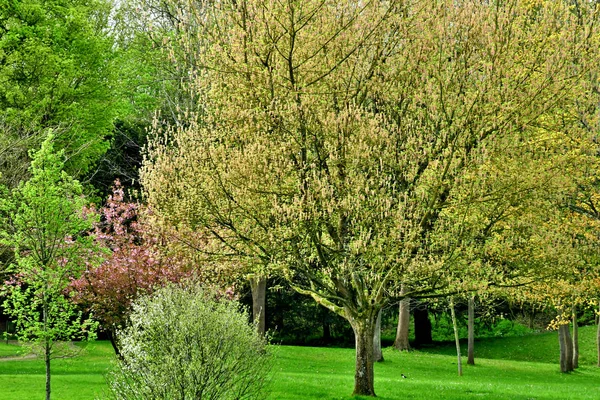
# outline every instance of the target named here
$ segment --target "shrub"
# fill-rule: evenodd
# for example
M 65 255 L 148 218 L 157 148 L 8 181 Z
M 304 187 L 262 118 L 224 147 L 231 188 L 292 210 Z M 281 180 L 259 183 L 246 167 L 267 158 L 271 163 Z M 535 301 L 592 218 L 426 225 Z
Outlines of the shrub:
M 256 328 L 248 324 L 248 314 L 240 310 L 238 302 L 223 299 L 219 300 L 215 294 L 206 292 L 196 284 L 184 288 L 172 285 L 159 290 L 150 296 L 144 296 L 135 301 L 130 317 L 131 325 L 118 333 L 122 349 L 122 360 L 118 361 L 117 369 L 108 376 L 111 397 L 115 399 L 207 399 L 249 399 L 266 397 L 261 392 L 264 388 L 269 365 L 269 356 L 267 350 L 267 341 L 256 333 Z

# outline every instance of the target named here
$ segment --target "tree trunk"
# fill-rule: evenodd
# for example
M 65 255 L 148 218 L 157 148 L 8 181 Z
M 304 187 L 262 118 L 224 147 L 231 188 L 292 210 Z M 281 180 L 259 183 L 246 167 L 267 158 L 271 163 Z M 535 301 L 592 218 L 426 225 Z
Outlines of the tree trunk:
M 558 333 L 560 348 L 560 364 L 561 372 L 565 373 L 573 370 L 573 353 L 572 342 L 569 328 L 569 324 L 560 324 Z
M 528 327 L 529 329 L 533 329 L 534 327 L 534 323 L 536 312 L 535 314 L 535 310 L 532 306 L 532 310 L 528 313 Z
M 50 400 L 51 392 L 51 380 L 50 359 L 51 353 L 50 342 L 49 338 L 45 340 L 44 352 L 45 370 L 46 380 L 45 384 L 46 396 L 46 400 Z
M 451 314 L 456 345 L 457 355 L 458 375 L 461 376 L 463 375 L 462 371 L 462 367 L 461 352 L 459 338 L 458 328 L 456 318 L 454 307 L 454 302 L 452 296 L 450 299 L 450 304 Z
M 431 322 L 429 318 L 428 305 L 426 302 L 418 302 L 413 308 L 414 330 L 415 337 L 414 344 L 417 346 L 433 344 L 432 333 L 432 326 Z
M 377 316 L 374 333 L 373 346 L 373 358 L 375 362 L 383 362 L 384 358 L 382 353 L 381 340 L 381 319 L 382 311 L 380 310 Z
M 284 321 L 285 309 L 283 305 L 282 292 L 284 292 L 279 290 L 275 292 L 275 309 L 269 313 L 273 320 L 275 324 L 275 329 L 279 332 L 283 332 L 284 328 Z
M 395 348 L 401 351 L 410 351 L 409 338 L 410 310 L 410 298 L 405 298 L 399 302 L 399 317 L 398 321 L 396 339 L 395 337 L 394 346 Z M 404 294 L 406 288 L 402 287 L 401 294 Z
M 257 328 L 257 332 L 262 335 L 266 334 L 265 333 L 265 328 L 266 292 L 266 285 L 267 281 L 265 276 L 259 276 L 250 278 L 250 282 L 252 295 L 253 309 L 253 321 Z
M 327 344 L 331 342 L 331 328 L 329 323 L 327 319 L 323 318 L 322 322 L 323 334 L 322 338 L 323 342 Z
M 572 310 L 573 326 L 572 349 L 573 347 L 572 361 L 572 365 L 573 369 L 578 368 L 579 348 L 578 337 L 578 333 L 577 312 L 575 304 Z
M 361 395 L 362 396 L 375 396 L 374 385 L 374 372 L 373 343 L 375 326 L 377 313 L 368 314 L 359 318 L 348 318 L 354 331 L 356 351 L 355 378 L 355 383 L 353 396 Z
M 108 332 L 110 342 L 117 357 L 122 360 L 123 359 L 119 348 L 117 344 L 116 337 L 114 329 L 110 329 Z
M 600 317 L 598 321 L 597 334 L 596 340 L 597 342 L 597 349 L 598 359 L 597 366 L 600 367 Z M 599 303 L 599 308 L 598 312 L 600 316 L 600 301 Z
M 468 356 L 467 365 L 475 365 L 474 356 L 474 307 L 475 297 L 471 296 L 468 301 Z

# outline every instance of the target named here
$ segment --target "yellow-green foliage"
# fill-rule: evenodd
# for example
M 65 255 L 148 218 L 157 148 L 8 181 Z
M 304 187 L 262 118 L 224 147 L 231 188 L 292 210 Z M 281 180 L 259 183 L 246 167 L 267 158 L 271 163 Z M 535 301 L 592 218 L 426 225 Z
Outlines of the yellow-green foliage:
M 222 256 L 238 256 L 239 264 L 267 266 L 284 275 L 295 288 L 349 319 L 358 337 L 371 335 L 378 309 L 400 298 L 400 285 L 409 288 L 403 295 L 414 298 L 443 295 L 506 281 L 514 282 L 548 268 L 544 263 L 514 262 L 515 254 L 526 255 L 545 237 L 540 219 L 569 189 L 564 173 L 574 171 L 572 147 L 584 133 L 573 110 L 587 87 L 585 79 L 597 68 L 595 5 L 585 4 L 577 14 L 564 2 L 398 1 L 347 2 L 312 0 L 282 2 L 273 0 L 238 0 L 181 9 L 180 18 L 197 30 L 184 44 L 198 50 L 198 67 L 189 71 L 190 89 L 200 96 L 201 108 L 181 111 L 182 124 L 164 129 L 154 126 L 158 138 L 152 145 L 142 174 L 148 201 L 165 220 L 210 233 L 210 253 Z M 369 350 L 365 350 L 367 373 L 357 370 L 357 377 L 371 375 Z M 372 394 L 372 390 L 357 388 L 355 393 Z

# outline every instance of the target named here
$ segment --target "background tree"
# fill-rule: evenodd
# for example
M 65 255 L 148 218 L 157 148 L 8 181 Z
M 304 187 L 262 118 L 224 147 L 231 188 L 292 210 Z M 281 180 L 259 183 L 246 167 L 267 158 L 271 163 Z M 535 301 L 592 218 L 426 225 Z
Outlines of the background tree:
M 40 342 L 46 370 L 46 400 L 51 398 L 51 360 L 56 354 L 56 341 L 94 337 L 96 324 L 83 316 L 69 299 L 67 288 L 72 277 L 77 276 L 84 267 L 82 259 L 92 245 L 91 238 L 86 233 L 93 221 L 82 213 L 87 200 L 82 195 L 82 186 L 64 172 L 64 152 L 54 152 L 53 143 L 54 137 L 49 135 L 38 152 L 31 152 L 32 162 L 30 169 L 31 178 L 14 189 L 11 196 L 3 199 L 0 204 L 0 240 L 15 249 L 16 264 L 11 267 L 15 277 L 6 283 L 3 289 L 6 299 L 3 304 L 6 313 L 16 320 L 18 337 L 22 340 Z
M 399 312 L 397 328 L 396 333 L 396 337 L 394 341 L 394 347 L 401 351 L 410 351 L 409 336 L 410 312 L 410 298 L 405 298 L 399 302 Z M 401 294 L 407 290 L 401 288 Z
M 199 280 L 202 271 L 189 265 L 189 257 L 183 256 L 181 252 L 175 253 L 167 249 L 165 236 L 151 227 L 150 223 L 143 221 L 140 211 L 141 205 L 124 200 L 124 189 L 117 180 L 113 189 L 113 193 L 108 199 L 106 205 L 99 210 L 100 217 L 93 230 L 96 245 L 107 252 L 98 254 L 104 260 L 98 265 L 89 262 L 82 275 L 72 282 L 70 287 L 74 292 L 73 300 L 90 311 L 101 324 L 101 328 L 108 333 L 115 352 L 119 355 L 119 348 L 115 334 L 117 330 L 126 327 L 132 302 L 140 295 L 149 294 L 168 283 L 178 282 L 195 273 Z M 90 210 L 91 214 L 95 215 L 95 210 Z M 203 280 L 209 285 L 207 277 Z
M 140 189 L 138 171 L 142 163 L 142 149 L 146 146 L 148 130 L 155 121 L 159 126 L 185 124 L 184 111 L 197 109 L 198 95 L 189 89 L 189 71 L 197 69 L 196 51 L 188 46 L 183 49 L 181 38 L 188 37 L 193 44 L 195 33 L 193 26 L 186 25 L 180 14 L 184 13 L 188 4 L 193 4 L 196 10 L 203 9 L 202 2 L 167 2 L 159 0 L 126 0 L 113 3 L 111 18 L 110 37 L 114 42 L 114 66 L 119 73 L 114 95 L 121 99 L 123 109 L 115 122 L 109 149 L 86 175 L 86 179 L 105 196 L 110 195 L 113 183 L 117 178 L 128 188 Z
M 3 2 L 0 7 L 0 123 L 3 133 L 0 143 L 0 169 L 3 173 L 3 182 L 13 188 L 26 176 L 29 163 L 28 150 L 38 147 L 45 138 L 45 133 L 48 128 L 54 129 L 56 148 L 65 150 L 65 170 L 75 176 L 82 177 L 108 148 L 114 119 L 119 112 L 121 101 L 114 94 L 116 87 L 114 64 L 113 40 L 108 37 L 108 16 L 110 9 L 109 3 L 103 0 L 86 1 L 78 0 L 25 0 Z
M 212 234 L 220 257 L 235 256 L 242 260 L 260 259 L 287 278 L 292 286 L 347 319 L 355 333 L 356 352 L 355 395 L 373 395 L 373 336 L 377 314 L 386 304 L 404 299 L 443 296 L 505 279 L 516 279 L 536 273 L 533 266 L 515 262 L 487 277 L 479 268 L 491 262 L 466 263 L 474 240 L 497 224 L 492 207 L 499 197 L 527 203 L 529 192 L 544 185 L 548 193 L 554 190 L 550 177 L 569 160 L 555 158 L 568 143 L 564 134 L 577 135 L 576 119 L 564 114 L 565 106 L 576 101 L 581 77 L 591 68 L 594 51 L 587 40 L 594 32 L 596 14 L 587 14 L 583 24 L 569 23 L 575 18 L 564 3 L 538 4 L 516 0 L 491 5 L 484 2 L 370 2 L 341 5 L 337 2 L 248 0 L 205 4 L 211 12 L 186 14 L 201 35 L 202 51 L 197 52 L 202 68 L 189 72 L 203 105 L 197 114 L 190 114 L 187 126 L 175 127 L 151 147 L 143 178 L 149 203 L 164 219 Z M 560 111 L 561 121 L 545 118 Z M 512 184 L 498 188 L 495 180 Z M 401 295 L 401 285 L 410 289 Z

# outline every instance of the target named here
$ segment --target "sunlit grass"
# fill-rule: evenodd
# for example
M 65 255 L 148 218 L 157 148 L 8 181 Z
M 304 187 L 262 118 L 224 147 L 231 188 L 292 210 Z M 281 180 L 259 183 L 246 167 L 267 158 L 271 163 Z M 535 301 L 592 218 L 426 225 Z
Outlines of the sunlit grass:
M 558 365 L 558 343 L 556 331 L 519 337 L 495 338 L 476 341 L 476 366 L 465 366 L 463 377 L 457 377 L 456 352 L 454 344 L 443 345 L 422 351 L 399 353 L 390 348 L 384 349 L 385 362 L 376 364 L 375 375 L 375 391 L 381 399 L 464 399 L 473 398 L 504 399 L 597 399 L 600 392 L 600 368 L 596 368 L 595 327 L 584 327 L 580 333 L 580 368 L 570 374 L 561 374 Z M 351 349 L 304 348 L 282 346 L 278 349 L 270 399 L 348 399 L 353 387 L 354 353 Z M 463 343 L 462 354 L 466 354 L 466 343 Z M 407 375 L 406 380 L 399 374 Z
M 22 355 L 29 351 L 12 341 L 8 343 L 4 340 L 0 340 L 0 357 L 13 357 Z
M 522 337 L 487 339 L 476 342 L 476 366 L 464 366 L 464 375 L 458 378 L 456 370 L 456 358 L 453 345 L 444 345 L 424 351 L 399 353 L 390 348 L 384 350 L 385 362 L 376 364 L 375 377 L 375 390 L 380 399 L 589 399 L 597 399 L 600 392 L 600 368 L 595 367 L 595 326 L 581 329 L 581 368 L 570 374 L 560 374 L 558 364 L 558 344 L 556 333 L 552 332 Z M 350 399 L 353 386 L 354 362 L 354 349 L 282 346 L 274 348 L 274 360 L 270 386 L 269 399 Z M 109 342 L 96 342 L 89 345 L 81 355 L 71 358 L 54 360 L 52 366 L 53 398 L 62 400 L 99 398 L 106 388 L 103 376 L 115 356 Z M 44 367 L 41 360 L 0 361 L 0 399 L 41 399 L 44 392 Z M 18 351 L 17 346 L 0 343 L 0 355 Z
M 73 400 L 94 399 L 102 394 L 105 389 L 104 374 L 109 367 L 114 355 L 113 350 L 109 342 L 92 342 L 76 357 L 53 360 L 51 364 L 52 370 L 52 398 L 59 400 Z M 0 361 L 0 399 L 13 399 L 18 400 L 39 399 L 43 398 L 45 391 L 45 368 L 42 360 L 38 358 L 16 361 Z
M 456 356 L 421 352 L 399 353 L 388 348 L 384 352 L 385 362 L 376 365 L 375 391 L 381 399 L 458 399 L 477 398 L 500 399 L 597 399 L 600 388 L 600 368 L 587 365 L 570 374 L 560 374 L 557 363 L 530 362 L 506 360 L 478 359 L 475 366 L 464 366 L 464 376 L 457 377 Z M 353 349 L 337 349 L 282 347 L 279 351 L 270 399 L 347 399 L 352 391 L 354 354 Z M 407 375 L 406 380 L 399 374 Z

